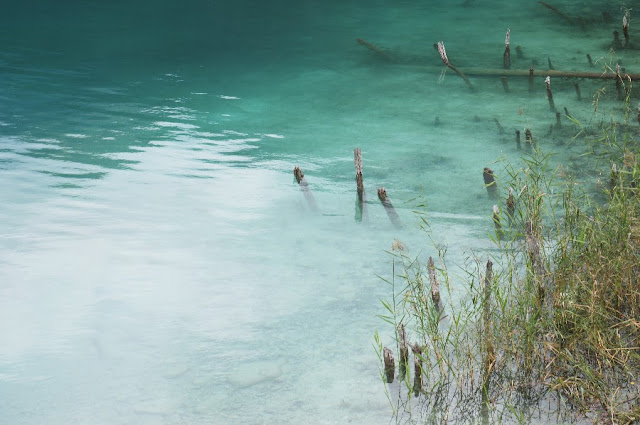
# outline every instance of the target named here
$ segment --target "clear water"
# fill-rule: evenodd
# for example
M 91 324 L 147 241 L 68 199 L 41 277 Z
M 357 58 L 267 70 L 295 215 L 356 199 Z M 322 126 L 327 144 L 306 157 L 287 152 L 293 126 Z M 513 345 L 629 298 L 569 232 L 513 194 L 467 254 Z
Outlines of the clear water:
M 448 245 L 453 264 L 465 252 L 490 250 L 491 206 L 480 176 L 485 165 L 501 171 L 500 157 L 519 158 L 512 131 L 530 126 L 539 135 L 556 119 L 549 112 L 541 79 L 535 94 L 528 95 L 526 80 L 511 80 L 511 94 L 504 94 L 499 79 L 473 79 L 480 89 L 474 94 L 451 72 L 437 85 L 442 64 L 431 44 L 444 39 L 450 59 L 459 66 L 501 67 L 504 33 L 510 26 L 512 45 L 522 45 L 528 57 L 512 67 L 526 69 L 533 58 L 543 65 L 551 55 L 556 69 L 587 69 L 585 54 L 609 60 L 606 47 L 615 24 L 598 21 L 603 10 L 619 15 L 620 3 L 568 1 L 555 3 L 571 13 L 594 17 L 597 22 L 587 29 L 571 27 L 535 2 L 328 1 L 312 2 L 225 0 L 181 2 L 110 1 L 96 6 L 81 2 L 25 1 L 5 7 L 0 18 L 0 206 L 0 422 L 8 424 L 71 424 L 388 423 L 390 415 L 372 342 L 375 328 L 389 345 L 393 334 L 376 315 L 383 313 L 379 301 L 390 291 L 375 275 L 391 276 L 391 258 L 387 253 L 394 238 L 404 241 L 414 255 L 435 255 L 412 210 L 424 199 L 435 239 Z M 582 82 L 583 102 L 577 102 L 571 82 L 556 82 L 556 102 L 588 124 L 599 119 L 589 102 L 599 83 Z M 362 147 L 369 218 L 360 224 L 355 217 L 354 147 Z M 385 64 L 354 41 L 359 37 L 399 53 L 408 66 Z M 396 231 L 375 196 L 375 188 L 385 186 L 405 227 Z M 295 164 L 303 168 L 320 211 L 314 215 L 291 174 Z M 570 158 L 574 147 L 559 144 L 560 158 Z M 499 136 L 492 118 L 497 116 L 508 133 Z

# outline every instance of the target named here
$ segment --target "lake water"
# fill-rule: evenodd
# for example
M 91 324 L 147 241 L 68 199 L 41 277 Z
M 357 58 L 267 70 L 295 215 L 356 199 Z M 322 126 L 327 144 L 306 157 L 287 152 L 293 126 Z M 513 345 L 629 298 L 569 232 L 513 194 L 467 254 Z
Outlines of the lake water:
M 614 57 L 607 51 L 623 4 L 564 0 L 553 4 L 570 15 L 589 18 L 588 25 L 575 25 L 536 2 L 422 1 L 196 1 L 188 2 L 114 1 L 97 4 L 29 0 L 4 7 L 0 20 L 0 355 L 0 422 L 4 424 L 345 424 L 387 424 L 392 417 L 381 381 L 372 333 L 378 328 L 385 344 L 393 346 L 393 330 L 376 317 L 391 290 L 376 276 L 392 276 L 391 244 L 395 238 L 404 242 L 413 256 L 436 255 L 413 210 L 426 211 L 434 239 L 448 246 L 452 270 L 466 253 L 491 250 L 491 205 L 482 181 L 482 167 L 491 166 L 500 177 L 504 157 L 518 164 L 514 130 L 528 127 L 541 136 L 556 119 L 549 111 L 542 78 L 536 80 L 536 93 L 529 94 L 526 79 L 510 79 L 511 93 L 504 93 L 499 78 L 471 78 L 478 89 L 474 93 L 450 70 L 438 85 L 442 63 L 432 44 L 443 39 L 451 61 L 460 67 L 501 68 L 506 28 L 511 28 L 511 46 L 521 45 L 526 58 L 518 59 L 512 49 L 512 69 L 547 68 L 550 56 L 556 69 L 589 70 L 585 55 L 591 53 L 598 69 L 618 58 L 631 69 L 639 61 L 623 52 Z M 577 101 L 572 82 L 554 81 L 556 103 L 588 125 L 604 118 L 594 110 L 590 99 L 602 82 L 581 82 L 583 101 Z M 362 148 L 368 205 L 365 220 L 357 222 L 353 148 Z M 384 185 L 404 227 L 395 229 L 374 193 Z M 314 213 L 292 176 L 293 166 L 302 167 L 319 211 Z M 357 43 L 356 37 L 378 45 L 402 63 L 393 64 Z M 543 147 L 558 151 L 560 160 L 572 159 L 576 146 L 550 143 Z M 500 135 L 492 119 L 498 118 L 506 132 Z M 603 10 L 616 17 L 613 23 L 602 17 Z

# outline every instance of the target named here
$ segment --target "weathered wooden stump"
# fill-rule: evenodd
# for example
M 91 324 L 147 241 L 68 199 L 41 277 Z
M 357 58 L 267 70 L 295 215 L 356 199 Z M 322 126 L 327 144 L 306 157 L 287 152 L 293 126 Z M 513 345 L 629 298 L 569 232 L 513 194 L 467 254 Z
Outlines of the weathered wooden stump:
M 499 241 L 502 237 L 502 226 L 500 220 L 500 211 L 498 205 L 493 205 L 493 220 L 496 233 L 496 237 L 497 237 Z
M 414 356 L 414 387 L 413 385 L 414 396 L 419 396 L 423 391 L 422 368 L 422 348 L 416 344 L 412 344 L 411 346 Z
M 399 323 L 397 327 L 398 338 L 399 358 L 399 378 L 401 381 L 405 379 L 408 363 L 409 354 L 408 350 L 408 344 L 407 340 L 405 327 L 403 323 Z
M 508 195 L 506 205 L 507 203 L 507 212 L 509 219 L 510 223 L 512 223 L 515 217 L 515 200 L 513 188 L 509 187 L 509 193 Z
M 300 167 L 295 166 L 293 172 L 294 176 L 302 191 L 306 199 L 308 204 L 312 211 L 318 212 L 318 208 L 315 200 L 309 188 L 308 182 L 306 180 L 303 172 Z
M 393 353 L 394 352 L 390 349 L 384 346 L 383 351 L 384 368 L 387 381 L 387 383 L 393 383 L 394 379 L 395 369 L 395 361 Z
M 510 29 L 507 29 L 505 40 L 505 50 L 503 56 L 503 64 L 505 69 L 509 69 L 511 64 L 510 59 Z
M 497 196 L 497 184 L 494 177 L 493 170 L 487 167 L 483 168 L 483 178 L 486 189 L 489 196 L 493 198 Z
M 357 193 L 356 204 L 356 212 L 355 219 L 359 222 L 366 218 L 366 203 L 365 192 L 363 182 L 363 173 L 362 156 L 361 149 L 355 147 L 354 152 L 354 162 L 356 174 Z
M 390 220 L 396 229 L 401 229 L 402 227 L 399 217 L 387 195 L 386 190 L 384 187 L 378 189 L 378 197 L 385 209 Z
M 550 83 L 550 76 L 547 76 L 545 80 L 545 81 L 547 96 L 550 108 L 552 111 L 556 111 L 551 88 Z
M 435 266 L 434 262 L 432 257 L 429 257 L 427 265 L 431 289 L 431 296 L 435 307 L 439 310 L 441 310 L 441 306 L 440 285 L 437 278 Z

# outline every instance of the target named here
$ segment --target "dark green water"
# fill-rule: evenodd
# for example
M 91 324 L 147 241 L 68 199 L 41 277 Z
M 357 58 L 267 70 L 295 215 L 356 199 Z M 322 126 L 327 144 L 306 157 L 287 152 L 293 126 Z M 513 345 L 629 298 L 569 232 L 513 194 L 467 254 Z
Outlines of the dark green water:
M 482 167 L 491 166 L 500 174 L 504 158 L 519 161 L 513 131 L 527 127 L 542 135 L 555 120 L 548 107 L 542 78 L 531 95 L 525 80 L 510 80 L 511 93 L 505 94 L 498 78 L 472 79 L 479 89 L 473 93 L 450 70 L 438 85 L 442 64 L 431 44 L 444 39 L 450 59 L 461 67 L 501 68 L 506 28 L 511 28 L 512 45 L 522 45 L 526 58 L 513 60 L 513 68 L 546 67 L 549 55 L 557 69 L 587 69 L 585 53 L 593 55 L 599 69 L 620 60 L 631 70 L 639 65 L 632 53 L 609 53 L 610 34 L 618 25 L 602 18 L 603 10 L 620 17 L 622 3 L 567 1 L 553 3 L 573 16 L 589 17 L 588 26 L 571 24 L 534 2 L 342 1 L 338 2 L 232 1 L 150 2 L 113 1 L 100 3 L 27 1 L 4 6 L 0 21 L 0 267 L 0 422 L 10 424 L 72 424 L 389 423 L 390 412 L 380 379 L 371 334 L 379 327 L 386 344 L 392 344 L 392 331 L 374 316 L 382 313 L 378 299 L 389 296 L 388 288 L 375 275 L 391 276 L 389 249 L 394 238 L 402 240 L 416 256 L 434 254 L 412 211 L 424 199 L 435 239 L 449 245 L 453 258 L 490 249 L 491 205 L 482 182 Z M 582 82 L 583 101 L 577 101 L 571 81 L 554 83 L 556 102 L 587 125 L 602 120 L 614 99 L 604 96 L 601 110 L 594 113 L 590 98 L 602 84 Z M 353 147 L 362 147 L 369 220 L 356 222 Z M 385 186 L 405 227 L 396 231 L 375 197 L 375 188 Z M 320 211 L 311 212 L 290 171 L 296 165 L 303 168 Z M 395 53 L 402 64 L 388 64 L 355 42 L 361 37 Z M 564 161 L 578 151 L 574 145 L 548 144 Z M 506 134 L 497 133 L 494 116 L 505 126 Z

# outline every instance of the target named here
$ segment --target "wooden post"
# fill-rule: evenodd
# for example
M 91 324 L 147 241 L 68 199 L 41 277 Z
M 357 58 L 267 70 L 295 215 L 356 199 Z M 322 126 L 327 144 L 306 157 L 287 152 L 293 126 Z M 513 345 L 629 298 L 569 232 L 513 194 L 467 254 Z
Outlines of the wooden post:
M 516 137 L 517 149 L 520 150 L 521 148 L 521 134 L 520 130 L 516 130 Z
M 401 229 L 402 225 L 399 218 L 391 202 L 387 196 L 386 189 L 383 187 L 378 189 L 378 197 L 385 209 L 390 220 L 396 229 Z
M 581 97 L 581 93 L 579 84 L 578 82 L 574 82 L 574 86 L 576 93 L 577 99 L 579 100 L 583 99 Z
M 526 129 L 525 132 L 525 144 L 526 150 L 530 152 L 533 147 L 533 143 L 532 134 L 530 129 Z
M 623 32 L 625 40 L 624 46 L 627 47 L 628 47 L 629 43 L 629 27 L 627 18 L 626 13 L 623 17 L 622 26 L 623 28 Z
M 494 177 L 493 170 L 487 167 L 483 168 L 483 178 L 485 186 L 490 197 L 495 198 L 497 195 L 497 184 Z
M 617 47 L 621 45 L 621 43 L 619 37 L 619 33 L 616 29 L 613 33 L 614 37 L 614 47 Z
M 507 29 L 505 41 L 505 49 L 503 57 L 503 64 L 505 69 L 509 69 L 510 67 L 510 29 Z
M 493 220 L 497 239 L 500 240 L 502 236 L 502 227 L 500 221 L 499 211 L 499 207 L 497 205 L 493 205 Z
M 295 178 L 301 189 L 306 199 L 308 204 L 312 211 L 318 212 L 318 208 L 314 198 L 309 188 L 308 182 L 306 180 L 303 172 L 300 168 L 296 166 L 293 171 Z
M 499 121 L 495 116 L 493 119 L 498 129 L 499 134 L 504 134 L 504 129 L 501 125 Z
M 422 379 L 422 348 L 416 344 L 412 344 L 411 346 L 414 356 L 414 385 L 413 390 L 416 397 L 422 393 L 423 384 Z
M 549 70 L 553 70 L 555 69 L 552 64 L 550 57 L 548 57 L 548 68 Z
M 356 213 L 355 218 L 358 222 L 362 221 L 363 217 L 366 217 L 366 204 L 365 193 L 363 183 L 363 170 L 361 149 L 355 147 L 354 152 L 354 162 L 356 174 L 357 191 L 356 208 Z
M 531 65 L 529 71 L 528 81 L 529 85 L 529 93 L 533 93 L 534 89 L 534 72 L 533 65 Z
M 507 201 L 507 212 L 510 223 L 511 225 L 515 217 L 515 199 L 513 190 L 510 186 Z
M 591 55 L 588 52 L 586 55 L 588 62 L 590 66 L 590 67 L 594 67 L 594 63 L 593 63 Z
M 507 77 L 501 77 L 501 81 L 503 88 L 503 90 L 507 93 L 511 92 L 510 91 L 509 89 Z
M 556 127 L 557 129 L 561 129 L 562 127 L 561 118 L 561 114 L 560 112 L 556 112 Z
M 555 111 L 556 110 L 550 85 L 550 76 L 547 76 L 545 80 L 546 89 L 549 105 L 551 110 Z
M 393 383 L 394 379 L 395 367 L 395 361 L 392 349 L 385 347 L 383 349 L 383 355 L 385 372 L 387 383 Z
M 406 336 L 406 332 L 404 324 L 400 323 L 397 327 L 398 336 L 399 356 L 399 378 L 401 381 L 405 379 L 407 367 L 408 367 L 408 344 Z
M 441 309 L 441 300 L 439 288 L 440 285 L 437 278 L 434 262 L 432 257 L 429 257 L 427 265 L 429 276 L 430 283 L 431 287 L 431 292 L 432 300 L 436 308 L 439 310 Z
M 624 98 L 622 87 L 622 80 L 620 74 L 620 67 L 618 63 L 616 65 L 616 78 L 615 82 L 617 93 L 617 100 L 623 100 Z

